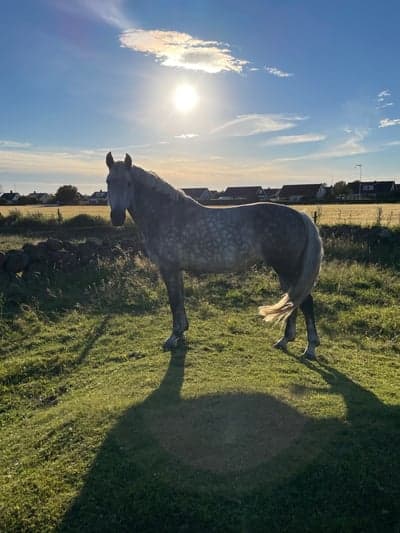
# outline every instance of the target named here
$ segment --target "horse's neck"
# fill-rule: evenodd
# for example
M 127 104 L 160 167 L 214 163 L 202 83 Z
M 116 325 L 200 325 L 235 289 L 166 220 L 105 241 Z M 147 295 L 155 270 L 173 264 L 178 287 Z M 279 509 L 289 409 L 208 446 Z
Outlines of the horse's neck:
M 172 219 L 171 206 L 175 207 L 175 201 L 170 199 L 167 195 L 151 189 L 140 183 L 135 184 L 131 203 L 128 210 L 138 227 L 145 237 L 156 227 L 161 220 L 164 225 L 169 223 Z M 184 208 L 185 198 L 182 198 L 182 202 L 179 201 L 179 209 Z

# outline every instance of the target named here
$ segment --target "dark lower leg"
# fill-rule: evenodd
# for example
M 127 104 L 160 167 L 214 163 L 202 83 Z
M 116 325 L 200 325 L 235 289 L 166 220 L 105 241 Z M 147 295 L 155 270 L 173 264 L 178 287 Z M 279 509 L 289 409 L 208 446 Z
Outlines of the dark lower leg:
M 315 349 L 320 343 L 316 328 L 314 310 L 313 298 L 310 294 L 300 306 L 304 316 L 306 325 L 307 333 L 308 344 L 306 349 L 303 355 L 311 359 L 315 359 Z
M 184 306 L 184 292 L 182 271 L 172 270 L 163 270 L 162 273 L 163 278 L 166 285 L 173 319 L 173 327 L 171 336 L 166 342 L 164 346 L 167 349 L 175 347 L 189 326 Z
M 295 309 L 289 317 L 286 323 L 284 336 L 275 344 L 275 347 L 285 350 L 287 349 L 287 343 L 293 341 L 296 336 L 296 329 L 297 309 Z

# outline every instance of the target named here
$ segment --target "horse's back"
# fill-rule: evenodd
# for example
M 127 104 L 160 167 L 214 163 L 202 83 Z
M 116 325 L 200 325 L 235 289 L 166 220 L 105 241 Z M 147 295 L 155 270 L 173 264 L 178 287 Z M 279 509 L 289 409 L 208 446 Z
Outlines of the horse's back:
M 275 267 L 286 261 L 296 262 L 304 245 L 305 226 L 301 216 L 297 211 L 279 204 L 258 203 L 239 206 L 222 208 L 211 208 L 199 206 L 199 209 L 191 210 L 181 227 L 181 235 L 177 250 L 183 268 L 191 270 L 210 271 L 237 270 L 246 268 L 250 265 L 262 260 Z
M 245 221 L 253 226 L 255 238 L 262 250 L 262 257 L 265 262 L 273 267 L 277 270 L 283 270 L 295 268 L 300 260 L 307 238 L 307 231 L 303 214 L 296 210 L 286 205 L 264 202 L 243 205 L 237 207 L 241 214 L 240 219 Z
M 225 226 L 232 228 L 240 234 L 244 229 L 247 233 L 250 228 L 257 237 L 263 238 L 267 236 L 274 240 L 278 239 L 280 242 L 283 239 L 290 241 L 303 238 L 305 233 L 305 228 L 302 214 L 287 205 L 264 202 L 221 208 L 203 208 L 202 212 L 200 216 L 207 218 L 219 228 Z

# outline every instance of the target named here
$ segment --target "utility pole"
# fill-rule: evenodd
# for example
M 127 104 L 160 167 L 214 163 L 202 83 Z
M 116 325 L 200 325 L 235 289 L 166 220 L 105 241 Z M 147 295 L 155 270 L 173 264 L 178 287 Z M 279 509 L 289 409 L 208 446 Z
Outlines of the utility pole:
M 362 173 L 362 164 L 356 164 L 355 167 L 359 167 L 359 192 L 358 194 L 359 198 L 359 202 L 361 199 L 361 191 Z

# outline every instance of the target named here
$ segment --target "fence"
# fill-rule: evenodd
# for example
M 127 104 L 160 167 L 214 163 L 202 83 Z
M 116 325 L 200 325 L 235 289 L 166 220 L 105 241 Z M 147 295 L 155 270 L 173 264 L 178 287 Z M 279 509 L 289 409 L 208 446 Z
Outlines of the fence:
M 299 210 L 307 212 L 319 224 L 329 225 L 336 224 L 350 224 L 366 226 L 380 225 L 385 226 L 400 226 L 400 203 L 390 203 L 386 204 L 310 204 L 306 205 L 302 204 L 291 206 Z M 47 218 L 52 218 L 59 221 L 63 220 L 65 221 L 78 215 L 88 215 L 92 217 L 100 217 L 109 220 L 109 206 L 64 206 L 60 207 L 18 206 L 17 209 L 21 216 L 31 215 L 35 218 L 43 220 Z M 0 215 L 4 216 L 8 216 L 11 212 L 16 210 L 16 206 L 0 206 Z M 87 224 L 80 224 L 91 226 L 89 220 Z
M 328 205 L 303 205 L 295 206 L 296 209 L 307 212 L 314 220 L 319 225 L 349 224 L 365 226 L 372 226 L 379 225 L 392 227 L 395 226 L 400 226 L 400 204 L 369 204 L 365 205 L 355 204 L 346 204 L 342 205 L 334 204 Z

